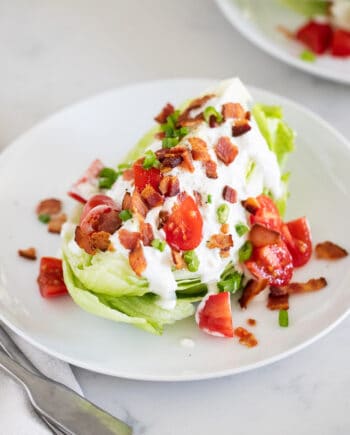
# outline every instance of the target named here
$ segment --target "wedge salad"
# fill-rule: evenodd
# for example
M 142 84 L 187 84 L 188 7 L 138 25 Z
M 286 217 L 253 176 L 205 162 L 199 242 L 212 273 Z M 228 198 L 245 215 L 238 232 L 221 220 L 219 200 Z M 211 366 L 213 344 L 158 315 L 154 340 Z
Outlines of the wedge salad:
M 288 326 L 288 296 L 292 293 L 318 290 L 327 284 L 324 278 L 312 279 L 302 284 L 291 282 L 294 269 L 307 264 L 312 252 L 311 233 L 305 216 L 286 223 L 282 219 L 286 203 L 288 174 L 283 171 L 285 160 L 294 147 L 294 131 L 284 122 L 281 107 L 254 104 L 248 92 L 239 79 L 234 78 L 222 82 L 176 109 L 168 102 L 155 119 L 157 124 L 142 138 L 117 167 L 107 166 L 97 159 L 71 187 L 69 195 L 81 205 L 76 215 L 62 226 L 62 263 L 54 263 L 48 258 L 42 258 L 39 280 L 42 295 L 58 294 L 66 288 L 74 301 L 85 310 L 114 321 L 128 323 L 155 334 L 161 334 L 166 325 L 194 315 L 199 328 L 211 335 L 233 337 L 232 312 L 247 308 L 251 299 L 265 289 L 269 290 L 267 302 L 268 309 L 280 310 L 280 326 Z M 252 346 L 256 344 L 254 337 L 242 328 L 236 328 L 235 333 Z M 231 295 L 241 291 L 239 302 L 231 307 Z M 249 319 L 251 326 L 256 323 L 254 319 Z

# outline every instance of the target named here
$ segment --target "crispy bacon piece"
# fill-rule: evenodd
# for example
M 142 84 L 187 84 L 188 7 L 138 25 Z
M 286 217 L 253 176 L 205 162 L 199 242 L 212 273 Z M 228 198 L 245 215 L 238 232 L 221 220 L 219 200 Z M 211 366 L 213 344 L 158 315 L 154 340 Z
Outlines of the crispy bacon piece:
M 333 260 L 339 259 L 347 256 L 348 252 L 344 249 L 338 245 L 335 244 L 329 241 L 326 241 L 321 243 L 317 244 L 315 248 L 316 258 L 320 259 Z
M 249 239 L 255 247 L 260 247 L 273 244 L 279 243 L 281 239 L 280 233 L 269 229 L 263 226 L 258 224 L 254 224 L 249 233 Z
M 129 263 L 134 272 L 139 276 L 141 276 L 142 272 L 146 269 L 147 265 L 146 259 L 145 259 L 142 246 L 139 240 L 134 248 L 129 254 Z
M 83 232 L 80 226 L 77 226 L 75 232 L 75 240 L 79 247 L 85 250 L 88 254 L 93 255 L 96 253 L 97 249 L 104 251 L 108 249 L 110 244 L 109 237 L 110 234 L 104 231 L 100 231 L 89 234 Z
M 260 293 L 267 287 L 268 281 L 265 279 L 258 280 L 250 279 L 245 286 L 241 297 L 239 300 L 239 305 L 240 303 L 241 308 L 247 308 L 248 303 L 257 295 Z
M 164 195 L 168 197 L 171 197 L 177 195 L 180 191 L 180 184 L 178 178 L 175 176 L 164 176 L 160 182 L 159 187 L 160 192 Z
M 249 121 L 251 120 L 251 112 L 249 111 L 248 110 L 245 114 L 245 119 Z
M 67 221 L 67 217 L 66 214 L 63 213 L 56 216 L 53 216 L 50 220 L 48 224 L 48 231 L 52 233 L 57 233 L 58 235 L 61 231 L 63 224 Z
M 97 214 L 91 218 L 90 224 L 91 232 L 95 232 L 102 231 L 109 232 L 107 233 L 112 234 L 119 229 L 122 224 L 122 222 L 119 216 L 119 210 L 115 209 L 107 208 L 107 210 L 101 214 Z
M 287 286 L 281 287 L 270 286 L 270 293 L 274 295 L 275 296 L 280 296 L 288 294 L 288 291 L 286 287 Z
M 223 198 L 227 201 L 233 204 L 237 202 L 237 191 L 229 186 L 227 185 L 226 184 L 223 190 Z
M 164 169 L 169 170 L 167 169 L 172 169 L 178 166 L 183 162 L 183 158 L 181 154 L 168 153 L 164 159 L 162 161 L 162 166 L 161 168 L 164 172 Z
M 229 118 L 245 118 L 246 113 L 240 103 L 227 103 L 222 105 L 222 114 L 225 120 Z
M 37 256 L 36 255 L 36 250 L 34 247 L 30 247 L 26 249 L 19 249 L 18 251 L 18 255 L 24 258 L 32 260 L 36 260 Z
M 156 133 L 155 134 L 155 138 L 159 140 L 162 140 L 166 136 L 165 132 L 161 131 L 160 131 Z
M 142 222 L 140 225 L 140 227 L 141 239 L 144 246 L 150 246 L 152 241 L 154 240 L 154 235 L 152 227 L 149 223 Z
M 184 260 L 181 252 L 174 249 L 171 250 L 172 260 L 174 265 L 177 270 L 183 269 L 186 268 L 186 264 Z
M 182 127 L 194 127 L 198 125 L 204 121 L 204 118 L 203 113 L 199 113 L 198 115 L 193 118 L 182 119 L 178 120 L 178 125 Z
M 209 178 L 214 179 L 218 178 L 217 171 L 217 163 L 212 160 L 209 161 L 205 163 L 206 176 Z
M 182 146 L 177 146 L 170 149 L 164 149 L 156 151 L 156 155 L 161 164 L 161 172 L 167 172 L 171 169 L 175 167 L 180 165 L 184 169 L 190 172 L 194 172 L 194 168 L 192 162 L 191 154 L 187 148 Z
M 131 194 L 128 192 L 126 192 L 123 198 L 122 203 L 122 210 L 130 210 L 131 208 Z
M 223 258 L 228 258 L 230 256 L 230 252 L 229 248 L 227 249 L 221 249 L 220 252 L 220 257 Z
M 193 193 L 193 195 L 195 199 L 196 203 L 198 206 L 202 206 L 203 205 L 202 196 L 200 193 L 200 192 L 194 190 Z
M 159 212 L 159 216 L 158 229 L 160 229 L 164 226 L 167 221 L 169 217 L 169 212 L 165 211 L 166 210 L 162 210 Z
M 210 249 L 218 248 L 222 250 L 226 250 L 232 247 L 233 247 L 233 239 L 231 234 L 213 234 L 207 242 L 206 246 Z
M 188 140 L 191 146 L 191 152 L 193 160 L 199 160 L 197 161 L 207 162 L 211 160 L 208 151 L 207 145 L 205 141 L 197 137 L 190 137 Z
M 62 202 L 59 200 L 55 198 L 50 198 L 40 201 L 36 208 L 36 213 L 38 216 L 44 214 L 46 214 L 50 216 L 60 213 L 60 212 L 62 208 Z
M 163 108 L 159 114 L 153 119 L 160 124 L 162 124 L 166 122 L 168 116 L 172 114 L 175 110 L 174 106 L 170 103 L 167 103 Z
M 129 168 L 124 170 L 122 176 L 125 181 L 130 181 L 134 179 L 134 172 L 133 168 Z
M 228 165 L 232 163 L 236 157 L 238 153 L 238 148 L 234 145 L 232 143 L 229 137 L 225 136 L 221 136 L 223 137 L 220 137 L 215 147 L 215 152 L 219 160 L 220 160 L 226 165 Z
M 237 137 L 242 135 L 246 133 L 251 130 L 251 127 L 249 123 L 246 119 L 242 119 L 244 120 L 237 120 L 235 121 L 233 126 L 232 127 L 232 136 Z
M 143 217 L 146 217 L 148 211 L 148 207 L 147 206 L 144 202 L 142 198 L 140 193 L 135 189 L 131 196 L 131 199 L 130 208 L 132 212 L 138 214 Z
M 214 94 L 209 94 L 204 96 L 203 96 L 193 100 L 191 102 L 188 106 L 180 115 L 178 119 L 178 125 L 183 126 L 190 126 L 195 125 L 203 120 L 203 115 L 201 114 L 198 115 L 194 118 L 190 117 L 191 113 L 190 113 L 193 109 L 197 109 L 201 107 L 209 100 L 215 96 Z M 189 124 L 194 121 L 196 123 L 194 124 Z
M 142 190 L 141 195 L 142 198 L 149 208 L 151 208 L 159 206 L 163 204 L 164 200 L 163 196 L 159 193 L 149 184 L 147 184 L 145 188 Z
M 102 250 L 100 251 L 105 251 L 109 249 L 110 243 L 109 236 L 111 235 L 107 232 L 103 231 L 97 231 L 99 232 L 92 233 L 90 237 L 91 239 L 92 245 L 97 249 Z
M 183 161 L 182 162 L 180 166 L 185 170 L 189 172 L 194 172 L 195 169 L 193 165 L 192 158 L 190 151 L 187 148 L 182 154 Z
M 327 286 L 327 282 L 325 278 L 321 277 L 316 279 L 311 279 L 304 283 L 290 283 L 282 288 L 284 292 L 290 294 L 301 293 L 312 292 L 317 291 Z M 276 295 L 276 291 L 275 288 L 270 288 L 272 294 Z
M 229 224 L 227 223 L 223 224 L 222 224 L 220 228 L 220 229 L 223 234 L 227 234 L 229 231 Z
M 254 335 L 243 327 L 239 327 L 234 330 L 235 335 L 239 338 L 239 343 L 248 347 L 255 347 L 258 343 L 258 342 Z
M 242 206 L 250 213 L 254 215 L 260 207 L 260 205 L 257 199 L 252 197 L 250 197 L 243 201 L 241 201 Z
M 270 291 L 268 298 L 267 307 L 271 310 L 288 310 L 289 308 L 289 294 L 276 295 L 271 292 Z
M 247 324 L 251 326 L 255 326 L 257 322 L 256 321 L 256 320 L 252 318 L 248 318 L 247 320 Z
M 121 245 L 125 248 L 129 250 L 133 250 L 136 246 L 141 236 L 140 232 L 132 232 L 122 228 L 122 229 L 119 230 L 118 234 Z

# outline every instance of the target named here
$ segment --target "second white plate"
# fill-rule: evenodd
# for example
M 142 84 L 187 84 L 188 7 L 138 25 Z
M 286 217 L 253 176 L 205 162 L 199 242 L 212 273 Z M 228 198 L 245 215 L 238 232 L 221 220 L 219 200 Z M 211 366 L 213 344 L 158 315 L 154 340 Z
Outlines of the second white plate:
M 46 300 L 40 297 L 36 282 L 38 264 L 17 257 L 17 249 L 33 245 L 37 247 L 39 255 L 56 255 L 59 249 L 59 237 L 48 233 L 35 216 L 34 209 L 38 201 L 49 196 L 64 198 L 67 211 L 72 203 L 65 194 L 69 186 L 94 158 L 99 157 L 108 164 L 115 164 L 149 127 L 154 116 L 167 100 L 177 104 L 205 89 L 211 82 L 207 80 L 186 79 L 145 83 L 114 90 L 68 108 L 50 118 L 31 130 L 6 149 L 0 157 L 0 205 L 1 215 L 0 238 L 0 317 L 15 331 L 36 346 L 59 358 L 92 371 L 133 379 L 178 381 L 210 378 L 241 372 L 273 362 L 304 347 L 328 331 L 348 313 L 350 305 L 350 258 L 331 264 L 314 260 L 296 274 L 295 279 L 302 280 L 312 277 L 325 276 L 329 282 L 328 288 L 314 294 L 291 297 L 290 328 L 279 328 L 277 314 L 266 309 L 263 296 L 255 299 L 247 311 L 242 311 L 233 303 L 234 326 L 245 326 L 246 318 L 253 317 L 259 322 L 254 330 L 260 344 L 251 350 L 242 346 L 235 341 L 207 336 L 198 329 L 192 317 L 167 328 L 163 336 L 154 336 L 124 324 L 119 324 L 96 317 L 81 310 L 68 297 Z M 350 248 L 350 239 L 348 229 L 350 175 L 349 171 L 350 151 L 348 144 L 334 129 L 308 111 L 285 99 L 257 89 L 250 89 L 256 101 L 283 106 L 286 119 L 298 133 L 297 149 L 290 159 L 289 167 L 292 172 L 291 195 L 288 212 L 289 218 L 307 215 L 310 221 L 315 242 L 328 239 Z M 194 348 L 184 348 L 180 343 L 185 336 L 195 341 Z

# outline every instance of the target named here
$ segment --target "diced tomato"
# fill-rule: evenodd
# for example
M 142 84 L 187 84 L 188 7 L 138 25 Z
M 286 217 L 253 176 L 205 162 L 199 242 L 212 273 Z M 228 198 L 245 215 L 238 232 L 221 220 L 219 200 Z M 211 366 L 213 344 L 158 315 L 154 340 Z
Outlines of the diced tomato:
M 144 188 L 145 188 L 147 184 L 150 184 L 155 190 L 159 191 L 159 185 L 162 178 L 162 175 L 159 169 L 153 168 L 147 169 L 143 168 L 142 162 L 143 161 L 139 160 L 134 163 L 133 168 L 134 172 L 135 184 L 136 189 L 141 193 Z
M 244 263 L 245 265 L 254 276 L 259 279 L 267 279 L 270 285 L 275 286 L 280 286 L 287 285 L 291 280 L 293 273 L 293 259 L 286 246 L 283 242 L 276 244 L 268 245 L 261 247 L 256 247 L 253 249 L 253 253 L 250 259 Z
M 41 294 L 44 298 L 48 298 L 57 296 L 67 294 L 67 289 L 63 279 L 62 260 L 57 258 L 49 257 L 42 257 L 40 263 L 40 270 L 39 275 L 37 281 L 39 285 L 39 289 Z
M 306 24 L 297 30 L 296 38 L 305 45 L 316 54 L 322 54 L 330 47 L 332 40 L 332 28 L 329 24 L 321 23 L 316 22 L 311 20 Z
M 232 316 L 230 298 L 230 292 L 223 292 L 216 294 L 212 294 L 203 299 L 203 300 L 198 307 L 196 315 L 196 320 L 199 327 L 201 329 L 205 332 L 212 335 L 227 337 L 233 337 L 234 333 L 232 321 Z
M 331 49 L 331 54 L 334 56 L 341 57 L 345 57 L 350 56 L 350 32 L 340 29 L 334 30 Z
M 251 224 L 259 224 L 270 230 L 281 232 L 282 221 L 277 208 L 271 198 L 267 196 L 262 194 L 256 198 L 258 201 L 260 206 L 256 212 L 250 216 L 250 220 Z
M 293 259 L 293 263 L 294 267 L 299 267 L 305 265 L 309 260 L 311 256 L 312 252 L 312 244 L 310 228 L 307 220 L 305 217 L 301 217 L 301 218 L 291 221 L 283 225 L 282 230 L 282 237 Z
M 174 206 L 171 214 L 168 218 L 163 228 L 165 232 L 167 243 L 173 248 L 179 250 L 191 250 L 196 248 L 200 244 L 202 237 L 203 220 L 201 214 L 195 201 L 191 196 L 185 195 L 181 195 L 179 203 Z
M 95 195 L 88 200 L 84 206 L 80 217 L 80 223 L 90 211 L 92 209 L 100 205 L 104 205 L 117 209 L 117 205 L 113 200 L 113 199 L 106 195 L 100 194 L 96 195 Z
M 68 195 L 74 199 L 84 204 L 87 202 L 90 196 L 98 191 L 98 176 L 100 172 L 104 167 L 103 163 L 99 159 L 95 159 L 91 164 L 82 176 L 81 178 L 76 181 L 68 192 Z

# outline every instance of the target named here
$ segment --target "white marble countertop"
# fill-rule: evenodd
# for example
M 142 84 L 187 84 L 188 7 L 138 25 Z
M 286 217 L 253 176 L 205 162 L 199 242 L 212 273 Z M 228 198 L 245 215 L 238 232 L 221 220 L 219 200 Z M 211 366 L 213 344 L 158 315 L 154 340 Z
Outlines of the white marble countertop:
M 206 77 L 221 78 L 238 75 L 247 83 L 284 95 L 308 107 L 325 118 L 350 139 L 349 109 L 350 105 L 350 88 L 306 75 L 273 59 L 245 40 L 232 28 L 211 0 L 127 0 L 66 0 L 46 2 L 42 0 L 2 0 L 0 7 L 0 51 L 1 55 L 0 120 L 0 148 L 4 147 L 20 134 L 51 113 L 80 99 L 126 83 L 169 77 Z M 349 347 L 350 319 L 347 319 L 325 338 L 286 360 L 258 370 L 217 380 L 186 383 L 159 383 L 130 381 L 98 375 L 78 368 L 73 369 L 87 397 L 112 413 L 133 423 L 136 434 L 155 435 L 234 434 L 346 434 L 350 433 L 350 356 Z

